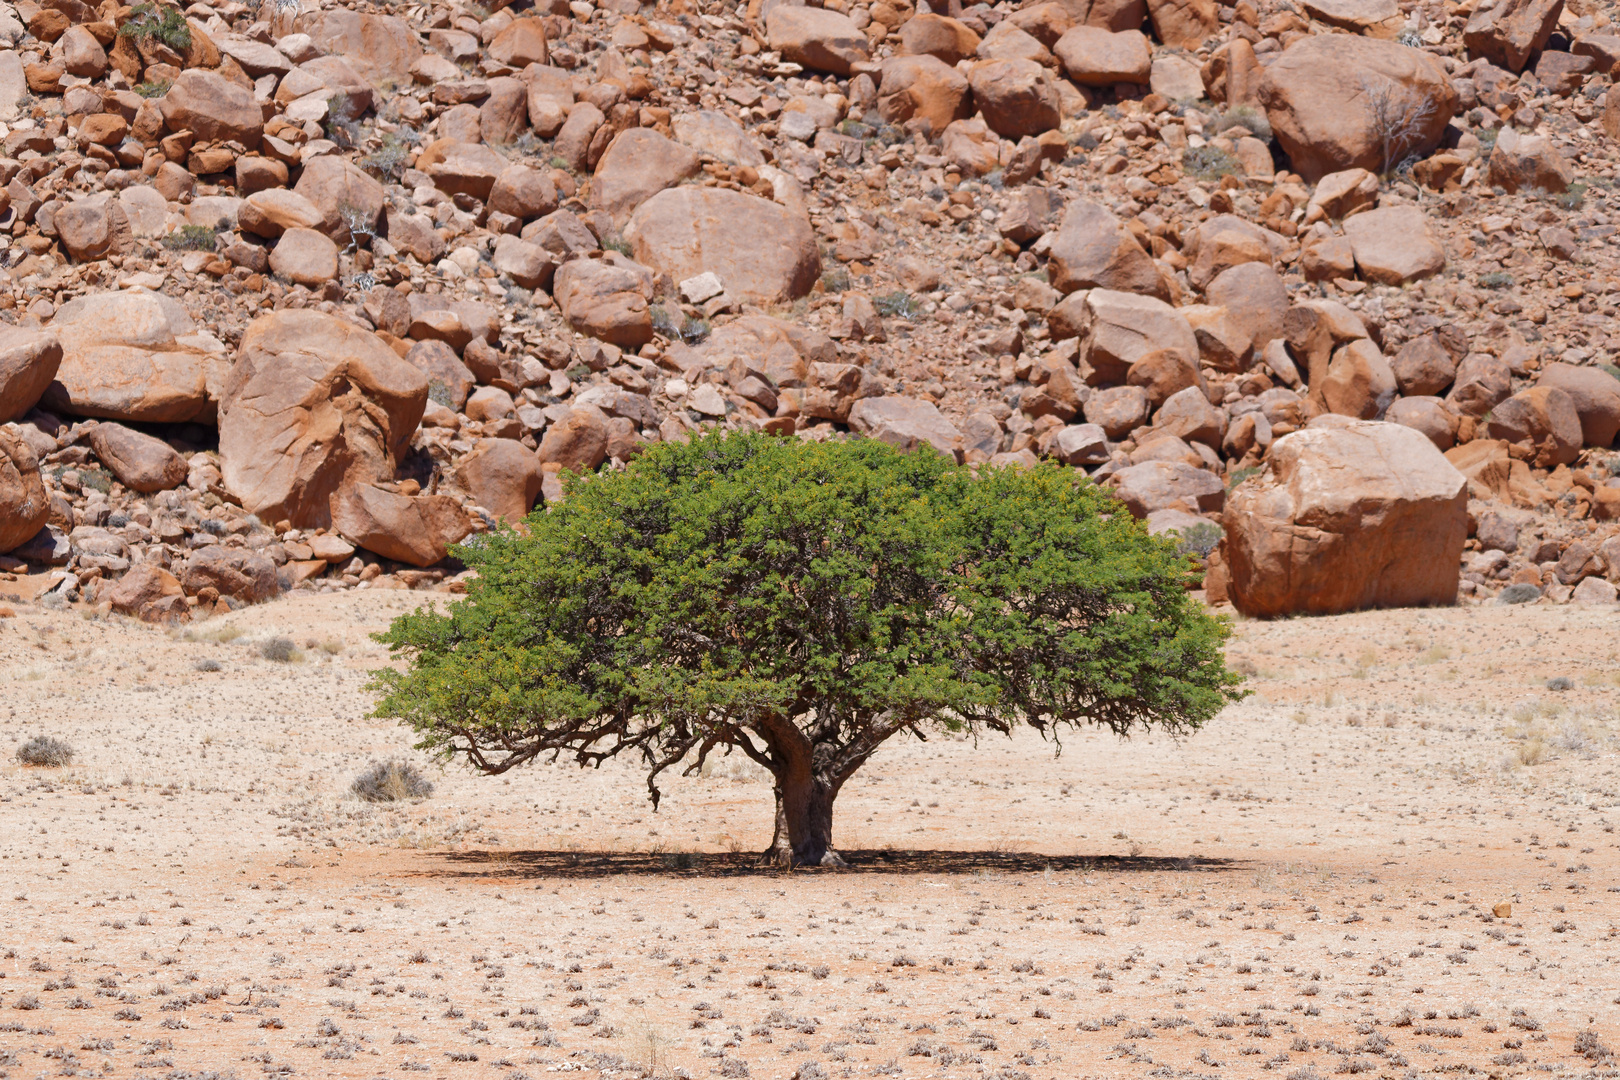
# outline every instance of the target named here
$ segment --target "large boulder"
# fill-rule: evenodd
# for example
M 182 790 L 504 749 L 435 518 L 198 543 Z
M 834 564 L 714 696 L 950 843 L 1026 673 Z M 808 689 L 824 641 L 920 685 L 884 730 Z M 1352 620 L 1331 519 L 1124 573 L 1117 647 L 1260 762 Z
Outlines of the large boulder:
M 1167 46 L 1194 51 L 1218 31 L 1220 24 L 1218 6 L 1214 0 L 1148 0 L 1147 6 L 1158 39 Z
M 1306 35 L 1287 48 L 1276 61 L 1264 69 L 1258 93 L 1278 142 L 1288 154 L 1294 171 L 1311 184 L 1329 174 L 1357 167 L 1381 174 L 1411 155 L 1426 155 L 1438 146 L 1458 104 L 1458 96 L 1439 57 L 1389 41 L 1346 35 Z
M 175 423 L 191 421 L 213 423 L 219 388 L 229 368 L 221 342 L 200 332 L 183 305 L 167 296 L 141 288 L 119 292 L 87 294 L 66 303 L 51 324 L 63 351 L 56 375 L 43 397 L 44 406 L 57 413 L 135 422 Z
M 115 423 L 101 423 L 91 429 L 88 438 L 92 452 L 123 485 L 143 495 L 176 487 L 186 482 L 189 470 L 186 460 L 162 440 Z
M 19 419 L 37 404 L 55 378 L 62 359 L 62 345 L 56 334 L 50 331 L 6 326 L 0 328 L 0 425 Z
M 1363 278 L 1371 282 L 1398 286 L 1439 273 L 1446 265 L 1445 255 L 1424 212 L 1417 206 L 1390 206 L 1367 211 L 1345 220 L 1344 228 L 1351 245 L 1356 264 Z
M 268 522 L 286 520 L 299 529 L 331 526 L 334 496 L 349 487 L 391 479 L 427 403 L 428 379 L 373 334 L 337 317 L 309 310 L 283 310 L 259 317 L 245 332 L 220 405 L 220 447 L 225 484 L 247 510 Z
M 184 594 L 181 581 L 159 563 L 142 561 L 137 563 L 108 589 L 100 598 L 107 601 L 115 612 L 155 622 L 166 621 L 175 607 L 185 611 Z
M 1052 286 L 1066 295 L 1079 289 L 1100 288 L 1137 293 L 1169 300 L 1169 286 L 1154 260 L 1144 251 L 1134 236 L 1111 211 L 1097 203 L 1077 198 L 1070 203 L 1051 243 L 1048 269 Z
M 543 465 L 551 465 L 559 471 L 592 472 L 606 459 L 608 442 L 608 419 L 600 409 L 594 406 L 584 405 L 575 407 L 559 421 L 548 426 L 538 449 L 538 457 Z
M 895 57 L 884 61 L 877 105 L 880 116 L 889 123 L 902 124 L 915 118 L 928 120 L 934 133 L 942 133 L 954 121 L 966 118 L 972 113 L 969 80 L 959 70 L 931 55 Z
M 1620 381 L 1603 369 L 1556 362 L 1545 365 L 1538 376 L 1537 385 L 1558 388 L 1570 396 L 1579 417 L 1583 441 L 1587 446 L 1609 448 L 1620 431 Z
M 1150 42 L 1139 30 L 1130 29 L 1115 33 L 1095 26 L 1080 25 L 1068 30 L 1052 48 L 1071 80 L 1085 86 L 1105 87 L 1120 83 L 1148 84 L 1151 76 L 1152 63 Z
M 637 349 L 652 340 L 653 332 L 649 304 L 652 294 L 653 276 L 644 266 L 618 265 L 607 260 L 575 259 L 566 263 L 554 274 L 553 295 L 563 316 L 574 330 L 624 348 Z
M 630 128 L 615 137 L 598 162 L 591 185 L 591 204 L 607 210 L 617 224 L 622 225 L 636 208 L 657 193 L 697 174 L 701 166 L 700 156 L 688 147 L 673 141 L 649 128 Z
M 421 44 L 409 24 L 396 16 L 365 14 L 339 7 L 302 14 L 296 21 L 297 30 L 308 35 L 320 52 L 344 57 L 359 73 L 375 83 L 407 81 L 413 64 L 424 55 Z
M 981 42 L 980 35 L 958 19 L 931 13 L 920 13 L 907 20 L 901 27 L 899 54 L 910 56 L 931 55 L 952 66 L 967 58 L 974 56 Z
M 449 195 L 466 195 L 481 201 L 488 201 L 497 180 L 508 166 L 506 159 L 485 144 L 446 138 L 429 143 L 417 157 L 416 167 L 433 179 L 435 187 Z
M 1542 51 L 1557 25 L 1564 6 L 1563 0 L 1503 0 L 1495 5 L 1477 7 L 1464 26 L 1463 41 L 1472 56 L 1485 58 L 1495 65 L 1515 73 L 1521 72 L 1533 57 Z
M 1549 138 L 1538 135 L 1522 135 L 1509 125 L 1501 130 L 1488 162 L 1486 181 L 1511 193 L 1527 190 L 1555 193 L 1565 192 L 1574 179 L 1574 173 L 1568 161 Z
M 771 49 L 781 52 L 783 59 L 817 71 L 849 75 L 853 64 L 867 61 L 870 57 L 870 45 L 866 36 L 848 16 L 829 9 L 806 7 L 792 7 L 779 4 L 766 15 L 766 28 Z
M 1462 550 L 1468 534 L 1466 481 L 1424 434 L 1396 424 L 1349 421 L 1295 432 L 1274 442 L 1261 473 L 1232 490 L 1223 516 L 1232 603 L 1245 615 L 1267 617 L 1295 614 L 1329 614 L 1366 608 L 1437 605 L 1455 603 Z
M 1190 325 L 1177 309 L 1154 297 L 1105 289 L 1094 289 L 1086 293 L 1080 320 L 1082 374 L 1091 385 L 1117 385 L 1126 381 L 1131 367 L 1148 355 L 1163 351 L 1174 351 L 1187 363 L 1196 364 L 1199 354 L 1197 342 Z
M 171 131 L 190 130 L 199 141 L 236 141 L 251 150 L 257 146 L 263 131 L 264 115 L 251 86 L 244 86 L 215 71 L 193 68 L 181 72 L 158 102 L 164 121 Z
M 450 545 L 464 539 L 471 531 L 471 526 L 459 502 L 447 495 L 409 495 L 362 482 L 337 493 L 332 500 L 332 525 L 344 539 L 382 557 L 420 567 L 428 566 L 445 559 Z
M 738 166 L 758 167 L 765 164 L 765 159 L 756 142 L 737 122 L 722 112 L 710 110 L 701 110 L 672 118 L 671 125 L 676 141 L 698 152 Z
M 1150 460 L 1121 469 L 1108 479 L 1115 493 L 1135 518 L 1144 519 L 1155 512 L 1173 508 L 1191 514 L 1220 511 L 1225 504 L 1225 484 L 1214 472 L 1192 466 L 1182 461 Z
M 186 592 L 194 596 L 205 588 L 213 588 L 221 596 L 256 604 L 273 598 L 281 592 L 276 565 L 266 556 L 255 551 L 218 544 L 211 544 L 197 550 L 188 557 L 178 576 Z
M 541 492 L 544 475 L 537 454 L 516 441 L 509 439 L 483 439 L 456 464 L 456 474 L 459 485 L 471 495 L 475 503 L 496 517 L 510 522 L 520 520 L 530 512 Z
M 40 475 L 37 457 L 33 448 L 13 427 L 0 426 L 0 554 L 12 551 L 27 542 L 43 529 L 49 520 L 51 504 Z
M 1053 76 L 1041 64 L 1029 59 L 1000 59 L 980 62 L 972 66 L 970 80 L 974 100 L 989 127 L 1003 138 L 1015 140 L 1025 136 L 1035 136 L 1058 127 L 1061 122 L 1060 96 Z
M 355 240 L 353 233 L 376 229 L 383 218 L 386 202 L 384 189 L 377 180 L 340 155 L 330 154 L 317 157 L 306 163 L 293 191 L 320 211 L 321 221 L 317 227 L 338 243 L 346 246 Z M 294 227 L 290 220 L 285 227 Z
M 768 200 L 723 188 L 686 186 L 661 191 L 636 209 L 623 232 L 639 262 L 680 281 L 708 272 L 716 274 L 731 298 L 765 304 L 790 301 L 808 293 L 822 272 L 816 239 L 807 217 Z
M 946 457 L 961 460 L 963 453 L 963 440 L 960 430 L 940 413 L 931 402 L 899 396 L 882 396 L 859 400 L 850 409 L 848 423 L 853 430 L 891 444 L 903 450 L 910 450 L 925 443 Z
M 1549 469 L 1574 462 L 1580 455 L 1583 435 L 1581 420 L 1572 396 L 1556 386 L 1538 385 L 1514 395 L 1498 404 L 1489 414 L 1486 429 L 1490 438 L 1513 444 L 1523 449 L 1536 467 Z

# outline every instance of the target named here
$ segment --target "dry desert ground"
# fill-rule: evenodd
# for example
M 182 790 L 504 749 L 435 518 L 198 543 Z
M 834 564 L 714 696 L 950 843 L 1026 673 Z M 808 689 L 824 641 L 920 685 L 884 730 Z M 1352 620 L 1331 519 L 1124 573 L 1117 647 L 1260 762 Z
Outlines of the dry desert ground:
M 1254 693 L 1192 738 L 1072 736 L 1058 755 L 1035 737 L 891 743 L 840 799 L 836 836 L 853 869 L 796 873 L 755 870 L 751 853 L 769 838 L 770 789 L 753 766 L 725 764 L 670 786 L 657 814 L 628 762 L 591 773 L 556 764 L 489 779 L 420 759 L 437 790 L 426 801 L 373 805 L 347 791 L 368 761 L 413 755 L 408 731 L 367 717 L 366 672 L 388 658 L 368 636 L 423 594 L 364 590 L 274 602 L 172 631 L 13 600 L 0 624 L 0 715 L 7 735 L 0 798 L 0 1076 L 512 1078 L 562 1072 L 609 1076 L 1058 1078 L 1144 1076 L 1614 1076 L 1620 1039 L 1620 794 L 1615 611 L 1544 606 L 1481 606 L 1237 624 L 1230 652 Z M 65 770 L 12 764 L 14 745 L 39 733 L 66 739 L 78 756 Z M 294 638 L 303 655 L 286 664 L 262 658 L 258 645 L 277 634 Z

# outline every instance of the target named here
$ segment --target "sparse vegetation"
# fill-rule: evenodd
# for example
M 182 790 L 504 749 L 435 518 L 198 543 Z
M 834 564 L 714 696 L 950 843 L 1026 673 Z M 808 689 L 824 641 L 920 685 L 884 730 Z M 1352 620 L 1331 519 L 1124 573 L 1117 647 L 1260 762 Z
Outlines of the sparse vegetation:
M 1237 126 L 1246 129 L 1255 137 L 1264 142 L 1270 142 L 1274 136 L 1268 119 L 1263 111 L 1252 106 L 1239 104 L 1224 109 L 1213 118 L 1211 129 L 1215 134 L 1224 134 Z
M 367 802 L 393 802 L 425 799 L 431 796 L 434 787 L 412 763 L 392 760 L 373 762 L 353 780 L 349 789 L 357 798 Z
M 410 152 L 417 139 L 417 133 L 409 128 L 383 133 L 380 137 L 378 146 L 362 157 L 359 162 L 360 167 L 385 182 L 397 182 L 408 165 Z
M 903 290 L 895 290 L 872 298 L 873 306 L 880 316 L 887 318 L 900 318 L 913 321 L 922 314 L 921 306 L 911 294 Z
M 1514 276 L 1510 273 L 1503 271 L 1492 271 L 1481 274 L 1478 280 L 1481 287 L 1494 290 L 1512 288 L 1516 283 Z
M 172 251 L 213 251 L 217 244 L 218 230 L 210 226 L 193 224 L 187 224 L 171 232 L 163 238 L 163 246 Z
M 184 55 L 192 45 L 192 34 L 184 14 L 178 9 L 166 8 L 156 3 L 147 2 L 135 5 L 131 10 L 131 14 L 118 31 L 119 35 L 137 41 L 145 39 L 156 39 L 177 53 Z
M 15 756 L 22 765 L 51 768 L 59 768 L 71 765 L 75 756 L 75 752 L 71 745 L 62 740 L 49 736 L 40 735 L 30 739 L 19 746 Z
M 258 649 L 260 656 L 266 660 L 278 663 L 290 663 L 300 659 L 302 655 L 293 640 L 284 636 L 274 636 L 260 643 Z
M 1232 155 L 1210 143 L 1199 147 L 1190 147 L 1183 152 L 1182 161 L 1184 171 L 1196 179 L 1212 183 L 1226 176 L 1244 176 L 1244 171 L 1240 162 Z

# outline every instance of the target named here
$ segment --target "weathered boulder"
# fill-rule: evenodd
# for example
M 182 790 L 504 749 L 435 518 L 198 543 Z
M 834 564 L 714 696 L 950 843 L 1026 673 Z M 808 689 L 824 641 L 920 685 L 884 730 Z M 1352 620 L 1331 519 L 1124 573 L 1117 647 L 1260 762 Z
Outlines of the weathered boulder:
M 185 483 L 189 470 L 186 460 L 162 440 L 115 423 L 101 423 L 91 429 L 88 438 L 92 452 L 120 482 L 132 490 L 144 494 L 170 489 Z
M 1100 427 L 1110 439 L 1121 439 L 1137 428 L 1145 425 L 1152 413 L 1146 390 L 1141 387 L 1128 385 L 1107 388 L 1095 391 L 1085 401 L 1083 414 L 1086 422 Z
M 55 377 L 43 396 L 44 406 L 56 413 L 137 422 L 213 422 L 219 386 L 229 367 L 220 342 L 200 332 L 182 304 L 170 297 L 143 289 L 131 289 L 120 292 L 87 294 L 67 302 L 57 314 L 51 326 L 62 346 L 62 358 Z
M 1210 403 L 1201 386 L 1190 386 L 1169 396 L 1153 418 L 1154 430 L 1164 434 L 1173 435 L 1190 443 L 1201 443 L 1213 449 L 1222 447 L 1228 427 L 1226 413 Z
M 57 211 L 53 220 L 59 240 L 71 259 L 75 261 L 95 260 L 126 253 L 133 247 L 134 237 L 130 223 L 121 203 L 110 192 L 75 201 Z
M 1223 514 L 1232 603 L 1245 615 L 1329 614 L 1365 608 L 1454 604 L 1467 532 L 1467 482 L 1423 433 L 1391 423 L 1346 422 L 1338 426 L 1309 428 L 1277 439 L 1266 458 L 1263 472 L 1233 489 Z
M 40 475 L 37 457 L 33 448 L 13 427 L 0 426 L 0 554 L 9 552 L 28 542 L 45 527 L 50 517 L 50 502 Z
M 1328 25 L 1347 30 L 1355 34 L 1370 33 L 1376 37 L 1390 37 L 1399 23 L 1400 10 L 1394 0 L 1305 0 L 1304 7 L 1311 16 Z
M 1572 396 L 1556 386 L 1538 385 L 1514 395 L 1496 405 L 1490 412 L 1486 427 L 1489 437 L 1526 448 L 1534 467 L 1549 469 L 1574 462 L 1580 454 L 1583 435 L 1581 420 Z
M 591 186 L 591 204 L 607 210 L 617 224 L 622 225 L 636 208 L 655 194 L 697 174 L 701 166 L 699 155 L 688 147 L 673 141 L 649 128 L 630 128 L 613 139 L 597 164 Z
M 180 609 L 185 611 L 184 592 L 180 580 L 162 566 L 154 562 L 144 561 L 135 564 L 100 597 L 110 603 L 113 611 L 148 621 L 166 621 L 171 613 L 171 605 L 163 603 L 166 599 L 176 597 L 181 598 Z
M 488 202 L 489 209 L 525 220 L 550 214 L 557 209 L 559 200 L 555 185 L 548 174 L 522 164 L 512 164 L 503 169 L 497 177 L 490 191 Z
M 1215 473 L 1179 461 L 1151 460 L 1119 470 L 1108 479 L 1116 494 L 1135 518 L 1142 519 L 1157 511 L 1175 509 L 1190 513 L 1219 512 L 1225 504 L 1226 495 L 1224 481 Z
M 848 422 L 853 430 L 908 451 L 923 443 L 949 458 L 960 461 L 963 455 L 963 438 L 959 429 L 942 415 L 931 402 L 899 396 L 884 396 L 861 399 L 850 408 Z
M 491 261 L 496 270 L 509 276 L 519 286 L 527 289 L 550 288 L 557 263 L 555 255 L 543 247 L 509 234 L 503 234 L 497 238 Z
M 1384 417 L 1386 421 L 1417 430 L 1430 439 L 1438 449 L 1443 452 L 1451 449 L 1455 443 L 1458 420 L 1457 414 L 1450 410 L 1440 398 L 1431 396 L 1409 396 L 1399 398 L 1390 405 Z
M 317 157 L 304 164 L 302 173 L 293 191 L 318 209 L 322 216 L 319 229 L 338 243 L 348 246 L 357 231 L 375 230 L 382 220 L 387 201 L 381 183 L 340 155 L 329 154 Z
M 880 116 L 889 123 L 902 124 L 914 118 L 928 120 L 934 133 L 941 133 L 954 121 L 966 118 L 971 112 L 968 78 L 959 71 L 932 55 L 895 57 L 884 61 L 877 105 Z
M 220 404 L 220 448 L 225 484 L 248 511 L 269 522 L 288 520 L 299 529 L 331 526 L 334 496 L 351 487 L 391 479 L 427 404 L 428 379 L 373 334 L 334 316 L 307 310 L 283 310 L 259 317 L 245 331 Z
M 1070 203 L 1051 244 L 1048 270 L 1052 286 L 1065 294 L 1081 289 L 1098 288 L 1142 294 L 1168 300 L 1170 295 L 1168 285 L 1158 267 L 1132 234 L 1111 211 L 1097 203 L 1077 198 Z
M 510 439 L 483 439 L 456 464 L 456 475 L 459 483 L 472 497 L 475 503 L 496 517 L 510 522 L 520 520 L 530 512 L 541 492 L 544 477 L 539 457 L 520 443 Z
M 1573 170 L 1565 157 L 1547 137 L 1538 135 L 1522 135 L 1509 125 L 1501 129 L 1488 163 L 1486 179 L 1492 186 L 1498 186 L 1512 194 L 1528 189 L 1557 194 L 1566 191 L 1574 178 Z
M 771 48 L 781 52 L 783 59 L 817 71 L 848 75 L 853 64 L 866 61 L 871 57 L 869 40 L 849 17 L 831 9 L 777 5 L 766 15 L 766 28 Z
M 346 488 L 332 497 L 332 523 L 337 532 L 356 546 L 386 558 L 420 567 L 428 566 L 445 559 L 450 545 L 458 542 L 471 532 L 471 526 L 457 499 L 444 495 L 407 495 L 362 482 Z
M 1543 367 L 1537 379 L 1537 386 L 1556 387 L 1569 395 L 1580 418 L 1583 442 L 1588 446 L 1610 448 L 1620 430 L 1620 381 L 1601 368 L 1576 366 L 1555 361 Z
M 1193 51 L 1216 33 L 1220 25 L 1218 6 L 1214 0 L 1148 0 L 1147 5 L 1156 35 L 1163 45 Z
M 433 179 L 435 187 L 449 195 L 468 195 L 481 201 L 487 201 L 497 180 L 508 167 L 507 159 L 485 144 L 446 138 L 437 140 L 424 147 L 417 159 L 416 167 Z
M 734 120 L 722 112 L 711 110 L 701 110 L 672 118 L 671 125 L 676 140 L 698 152 L 738 166 L 758 167 L 765 164 L 764 156 L 753 138 Z
M 1055 0 L 1054 5 L 1066 13 L 1070 26 L 1091 26 L 1114 32 L 1141 29 L 1147 16 L 1147 6 L 1143 0 Z
M 1196 339 L 1187 321 L 1174 307 L 1154 297 L 1105 289 L 1091 289 L 1085 296 L 1081 327 L 1082 374 L 1091 385 L 1112 385 L 1125 382 L 1131 367 L 1147 355 L 1163 350 L 1175 351 L 1187 362 L 1195 362 L 1199 354 Z
M 1281 278 L 1267 262 L 1246 262 L 1226 270 L 1208 284 L 1205 295 L 1207 303 L 1225 310 L 1227 324 L 1248 340 L 1253 351 L 1260 352 L 1274 339 L 1283 336 L 1285 315 L 1289 307 L 1288 293 Z
M 62 359 L 62 345 L 56 334 L 52 331 L 7 326 L 0 329 L 0 425 L 19 419 L 37 404 L 55 378 Z
M 1382 174 L 1412 154 L 1426 155 L 1438 145 L 1459 101 L 1448 74 L 1439 57 L 1389 41 L 1346 35 L 1305 35 L 1290 45 L 1274 63 L 1264 69 L 1258 92 L 1277 140 L 1289 156 L 1293 169 L 1311 184 L 1329 174 L 1357 167 Z
M 1084 86 L 1107 87 L 1117 83 L 1147 84 L 1151 78 L 1152 63 L 1150 43 L 1139 30 L 1130 29 L 1115 33 L 1095 26 L 1078 25 L 1065 32 L 1052 49 L 1072 81 Z
M 1047 69 L 1035 61 L 1026 59 L 983 60 L 973 66 L 970 76 L 973 99 L 989 127 L 1002 137 L 1015 140 L 1024 136 L 1035 136 L 1058 127 L 1061 122 L 1060 98 L 1054 78 Z
M 273 188 L 253 193 L 242 201 L 238 214 L 238 226 L 243 232 L 268 239 L 278 238 L 287 230 L 297 228 L 313 229 L 322 228 L 326 221 L 326 213 L 307 198 L 295 191 L 282 188 Z
M 1389 206 L 1363 212 L 1346 220 L 1343 225 L 1363 279 L 1381 284 L 1400 285 L 1438 273 L 1445 268 L 1445 255 L 1424 212 L 1417 206 Z
M 190 130 L 199 141 L 235 141 L 250 149 L 257 147 L 264 128 L 264 113 L 254 98 L 253 91 L 215 71 L 192 68 L 181 72 L 158 103 L 165 122 L 171 131 Z
M 221 596 L 256 604 L 274 598 L 280 591 L 276 565 L 266 556 L 252 550 L 211 544 L 195 551 L 187 559 L 178 576 L 186 593 L 195 595 L 205 588 L 213 588 Z
M 968 177 L 985 176 L 1000 165 L 1000 140 L 982 119 L 976 118 L 957 120 L 947 126 L 941 139 L 942 154 L 955 169 Z
M 1403 396 L 1423 396 L 1439 394 L 1451 385 L 1456 375 L 1458 362 L 1433 334 L 1424 334 L 1407 342 L 1389 363 Z M 1620 391 L 1620 382 L 1615 388 Z
M 593 406 L 577 406 L 560 420 L 548 426 L 538 449 L 538 458 L 542 463 L 556 466 L 561 471 L 586 472 L 594 471 L 606 459 L 608 439 L 608 419 L 601 410 Z
M 1476 8 L 1464 26 L 1463 41 L 1472 56 L 1485 58 L 1497 66 L 1515 73 L 1521 72 L 1533 57 L 1544 49 L 1564 8 L 1564 0 L 1503 0 L 1493 6 Z
M 553 295 L 564 317 L 575 330 L 625 348 L 637 349 L 651 340 L 653 333 L 649 304 L 652 295 L 653 275 L 644 267 L 614 264 L 606 260 L 576 259 L 564 264 L 554 275 Z
M 298 284 L 319 286 L 336 279 L 339 271 L 339 253 L 336 243 L 324 233 L 307 228 L 293 228 L 283 231 L 269 257 L 269 266 L 273 272 Z
M 420 371 L 427 378 L 430 397 L 436 397 L 435 391 L 444 395 L 449 407 L 458 411 L 462 410 L 476 385 L 475 375 L 446 342 L 430 339 L 414 343 L 404 357 L 405 361 Z
M 1189 281 L 1197 288 L 1204 289 L 1216 278 L 1231 268 L 1248 263 L 1260 263 L 1270 267 L 1286 251 L 1287 241 L 1282 236 L 1231 214 L 1222 214 L 1211 218 L 1187 233 L 1182 253 L 1191 261 L 1187 271 Z
M 1325 378 L 1320 381 L 1321 385 L 1312 387 L 1313 394 L 1329 412 L 1364 420 L 1380 419 L 1396 396 L 1398 387 L 1393 371 L 1377 346 L 1370 339 L 1362 338 L 1343 345 L 1334 352 Z
M 623 232 L 639 262 L 680 281 L 713 271 L 733 298 L 761 303 L 790 301 L 808 293 L 821 275 L 821 263 L 815 235 L 806 216 L 764 199 L 722 188 L 685 186 L 661 191 L 636 209 Z
M 547 41 L 544 20 L 530 16 L 515 19 L 498 32 L 488 45 L 488 53 L 491 58 L 516 70 L 522 70 L 531 64 L 545 65 L 549 62 Z
M 1056 62 L 1049 50 L 1042 42 L 1009 20 L 1005 20 L 992 27 L 975 50 L 975 56 L 983 60 L 1025 59 L 1034 61 L 1046 67 L 1055 67 Z
M 1446 398 L 1448 405 L 1461 414 L 1477 418 L 1483 417 L 1512 393 L 1511 385 L 1512 373 L 1508 364 L 1498 357 L 1483 353 L 1470 353 L 1457 366 L 1452 388 Z
M 931 13 L 920 13 L 907 20 L 901 27 L 898 54 L 908 56 L 931 55 L 951 66 L 975 55 L 981 41 L 979 34 L 957 19 Z
M 1338 220 L 1355 211 L 1376 205 L 1380 184 L 1377 176 L 1365 169 L 1354 168 L 1328 174 L 1319 180 L 1307 206 L 1307 218 L 1322 217 L 1331 220 Z
M 309 35 L 312 42 L 322 53 L 342 56 L 361 74 L 375 83 L 408 81 L 411 67 L 422 55 L 422 48 L 415 32 L 404 20 L 392 15 L 365 14 L 342 7 L 303 13 L 296 21 L 297 31 Z

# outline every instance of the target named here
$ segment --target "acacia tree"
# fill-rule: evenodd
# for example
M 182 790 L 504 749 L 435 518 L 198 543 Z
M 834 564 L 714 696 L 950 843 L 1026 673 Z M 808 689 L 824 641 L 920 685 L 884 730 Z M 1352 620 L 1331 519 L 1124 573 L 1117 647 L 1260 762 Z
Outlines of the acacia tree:
M 740 433 L 649 447 L 624 470 L 571 481 L 565 502 L 528 518 L 528 535 L 501 529 L 457 550 L 478 576 L 445 615 L 423 610 L 399 618 L 379 637 L 406 664 L 376 673 L 377 715 L 401 719 L 419 734 L 418 747 L 496 774 L 537 758 L 567 756 L 588 767 L 625 752 L 641 756 L 655 809 L 661 776 L 676 766 L 695 774 L 713 754 L 740 752 L 769 771 L 775 782 L 779 826 L 767 858 L 785 865 L 835 865 L 833 805 L 843 784 L 891 737 L 939 730 L 1010 733 L 1022 723 L 1053 737 L 1062 726 L 1101 725 L 1123 736 L 1142 727 L 1191 732 L 1241 695 L 1221 656 L 1228 628 L 1188 597 L 1189 564 L 1076 470 L 964 469 L 926 448 L 907 454 L 870 439 L 814 443 Z

